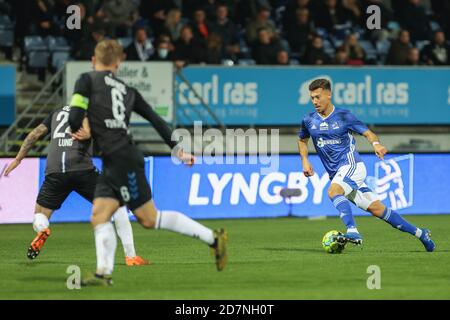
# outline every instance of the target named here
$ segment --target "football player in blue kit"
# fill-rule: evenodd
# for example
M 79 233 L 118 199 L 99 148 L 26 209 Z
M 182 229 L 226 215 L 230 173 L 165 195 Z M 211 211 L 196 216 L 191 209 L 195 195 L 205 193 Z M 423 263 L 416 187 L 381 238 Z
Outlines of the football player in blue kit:
M 367 126 L 356 118 L 349 110 L 334 107 L 331 100 L 332 94 L 330 81 L 323 79 L 316 79 L 309 84 L 309 89 L 312 102 L 315 108 L 315 112 L 309 113 L 303 118 L 299 135 L 298 145 L 303 167 L 303 172 L 308 178 L 314 174 L 313 168 L 308 159 L 308 142 L 311 137 L 316 150 L 331 180 L 331 184 L 328 190 L 328 195 L 334 206 L 340 214 L 341 219 L 347 228 L 346 232 L 340 240 L 356 244 L 362 244 L 362 238 L 358 230 L 352 212 L 350 201 L 360 208 L 385 221 L 398 230 L 408 233 L 418 238 L 429 252 L 434 251 L 435 245 L 431 238 L 430 230 L 416 227 L 404 219 L 396 212 L 382 203 L 377 196 L 365 183 L 367 174 L 365 165 L 356 149 L 356 144 L 352 132 L 362 135 L 372 144 L 376 155 L 383 160 L 387 150 L 380 142 L 376 134 L 369 130 Z

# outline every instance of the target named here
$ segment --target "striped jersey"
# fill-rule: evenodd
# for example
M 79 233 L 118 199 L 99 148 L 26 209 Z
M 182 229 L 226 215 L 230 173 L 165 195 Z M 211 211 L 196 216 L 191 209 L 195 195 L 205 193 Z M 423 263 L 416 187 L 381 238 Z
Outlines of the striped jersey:
M 349 110 L 333 107 L 333 111 L 325 118 L 320 115 L 316 112 L 309 113 L 303 118 L 299 134 L 299 138 L 312 138 L 316 150 L 323 164 L 331 179 L 332 179 L 340 167 L 344 165 L 350 165 L 356 167 L 356 163 L 361 162 L 361 158 L 356 149 L 356 142 L 351 132 L 355 132 L 361 134 L 368 130 L 367 126 L 356 118 Z

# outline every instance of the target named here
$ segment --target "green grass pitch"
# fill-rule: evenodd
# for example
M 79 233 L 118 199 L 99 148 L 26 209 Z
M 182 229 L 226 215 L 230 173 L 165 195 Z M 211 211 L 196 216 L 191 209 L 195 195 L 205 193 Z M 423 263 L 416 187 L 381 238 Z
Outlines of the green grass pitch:
M 384 222 L 372 217 L 357 217 L 358 227 L 364 238 L 364 244 L 362 248 L 349 245 L 341 255 L 326 254 L 321 247 L 322 236 L 328 231 L 333 229 L 344 230 L 340 220 L 336 218 L 314 221 L 297 218 L 220 220 L 203 220 L 204 224 L 212 228 L 225 227 L 229 232 L 229 263 L 223 272 L 216 272 L 213 258 L 208 247 L 199 241 L 164 231 L 146 230 L 133 222 L 134 237 L 138 254 L 153 261 L 153 265 L 138 267 L 126 267 L 120 241 L 118 246 L 114 276 L 114 286 L 107 288 L 83 288 L 79 290 L 66 289 L 67 269 L 69 265 L 78 265 L 84 273 L 95 271 L 95 254 L 93 234 L 89 224 L 52 224 L 52 234 L 38 258 L 32 262 L 26 258 L 26 250 L 34 235 L 30 225 L 0 225 L 0 232 L 0 299 L 450 299 L 450 237 L 449 233 L 450 215 L 435 216 L 406 216 L 415 225 L 430 228 L 437 247 L 436 252 L 426 253 L 420 241 L 407 234 L 395 230 Z M 367 269 L 372 264 L 381 268 L 381 289 L 368 290 L 366 282 L 369 276 Z

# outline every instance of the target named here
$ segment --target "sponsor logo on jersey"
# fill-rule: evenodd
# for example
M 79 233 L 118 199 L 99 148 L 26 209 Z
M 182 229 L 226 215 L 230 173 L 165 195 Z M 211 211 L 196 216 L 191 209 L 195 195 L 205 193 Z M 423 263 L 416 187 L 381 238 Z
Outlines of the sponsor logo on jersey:
M 338 122 L 334 122 L 332 125 L 332 129 L 335 129 L 333 130 L 339 129 L 339 125 Z
M 322 122 L 319 127 L 320 127 L 320 130 L 323 131 L 328 130 L 329 128 L 329 127 L 328 123 L 324 122 Z
M 317 146 L 321 148 L 325 146 L 326 145 L 330 145 L 341 144 L 341 140 L 339 139 L 323 139 L 321 136 L 317 141 Z
M 314 123 L 311 127 L 312 130 L 317 129 L 317 127 Z

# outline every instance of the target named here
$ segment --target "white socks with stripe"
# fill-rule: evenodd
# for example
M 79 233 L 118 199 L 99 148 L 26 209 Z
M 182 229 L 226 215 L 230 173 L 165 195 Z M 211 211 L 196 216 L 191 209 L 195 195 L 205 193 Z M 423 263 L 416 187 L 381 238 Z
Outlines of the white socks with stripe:
M 135 257 L 136 253 L 134 245 L 133 233 L 127 210 L 125 206 L 118 209 L 114 214 L 113 219 L 114 217 L 114 222 L 117 233 L 122 243 L 124 250 L 125 256 L 130 257 Z
M 185 235 L 195 238 L 198 238 L 202 241 L 210 245 L 214 244 L 214 235 L 212 230 L 189 218 L 181 213 L 174 211 L 158 211 L 157 214 L 155 229 L 163 229 L 168 230 Z
M 117 242 L 115 231 L 113 226 L 111 222 L 108 222 L 97 225 L 94 229 L 95 239 L 96 246 L 97 264 L 97 269 L 96 273 L 99 275 L 111 275 L 114 267 L 114 261 L 115 253 Z
M 36 213 L 34 214 L 33 223 L 33 227 L 34 231 L 38 233 L 39 232 L 49 227 L 49 221 L 46 215 L 45 215 L 41 213 Z

